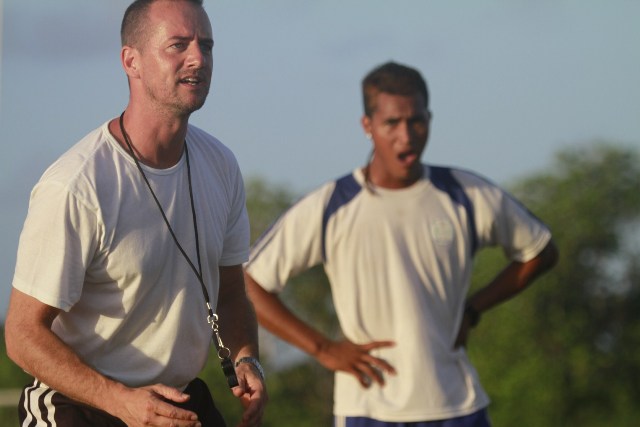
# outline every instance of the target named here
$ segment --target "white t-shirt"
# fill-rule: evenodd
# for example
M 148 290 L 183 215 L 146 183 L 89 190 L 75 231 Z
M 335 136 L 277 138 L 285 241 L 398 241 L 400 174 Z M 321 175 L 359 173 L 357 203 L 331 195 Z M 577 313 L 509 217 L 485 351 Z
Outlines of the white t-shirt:
M 549 230 L 503 190 L 474 174 L 452 169 L 451 174 L 464 189 L 468 203 L 454 201 L 453 188 L 443 191 L 441 178 L 430 179 L 432 168 L 425 165 L 423 178 L 409 188 L 397 190 L 375 188 L 375 195 L 363 188 L 363 176 L 359 169 L 340 180 L 328 183 L 303 198 L 284 214 L 253 247 L 246 269 L 267 291 L 280 292 L 290 277 L 322 262 L 332 287 L 332 295 L 341 327 L 346 337 L 356 343 L 384 340 L 396 341 L 395 347 L 376 350 L 372 354 L 388 361 L 397 371 L 397 376 L 385 376 L 386 385 L 363 389 L 353 375 L 339 372 L 335 375 L 334 414 L 341 416 L 363 416 L 385 421 L 423 421 L 449 418 L 469 414 L 487 406 L 489 401 L 463 348 L 453 350 L 454 343 L 463 314 L 465 299 L 470 283 L 474 247 L 500 245 L 510 259 L 525 262 L 535 257 L 551 239 Z
M 89 134 L 49 167 L 32 191 L 28 213 L 20 239 L 13 287 L 47 304 L 63 310 L 53 323 L 52 330 L 77 352 L 83 360 L 103 374 L 131 386 L 161 383 L 182 388 L 198 374 L 205 364 L 211 344 L 211 330 L 200 284 L 173 240 L 154 200 L 132 158 L 114 139 L 106 123 Z M 189 126 L 187 137 L 203 275 L 214 310 L 217 304 L 219 282 L 218 267 L 242 264 L 248 258 L 249 228 L 242 177 L 236 161 L 230 150 L 217 140 L 196 127 Z M 197 268 L 197 260 L 185 154 L 172 168 L 160 170 L 142 166 L 182 246 Z M 224 339 L 224 319 L 220 319 L 221 331 Z

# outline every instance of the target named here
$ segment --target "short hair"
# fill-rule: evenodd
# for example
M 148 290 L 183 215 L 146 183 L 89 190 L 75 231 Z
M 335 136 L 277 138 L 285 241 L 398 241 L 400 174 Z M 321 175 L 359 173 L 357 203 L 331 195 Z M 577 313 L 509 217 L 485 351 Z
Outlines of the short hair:
M 158 0 L 134 0 L 126 10 L 122 21 L 120 33 L 122 46 L 130 46 L 140 48 L 140 44 L 146 32 L 148 23 L 147 14 L 149 7 Z M 188 1 L 203 7 L 203 0 L 171 0 L 174 1 Z
M 424 95 L 425 105 L 428 109 L 429 101 L 429 95 L 427 85 L 420 72 L 413 68 L 391 61 L 374 68 L 362 81 L 362 92 L 363 96 L 364 112 L 366 116 L 371 117 L 376 108 L 375 100 L 378 93 L 386 93 L 394 95 L 403 95 L 408 96 L 418 94 Z

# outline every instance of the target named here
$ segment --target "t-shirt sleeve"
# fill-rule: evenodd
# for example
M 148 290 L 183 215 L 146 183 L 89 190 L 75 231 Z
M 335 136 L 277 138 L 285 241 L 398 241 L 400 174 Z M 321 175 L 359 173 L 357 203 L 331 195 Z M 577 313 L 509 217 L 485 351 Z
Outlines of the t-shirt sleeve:
M 27 216 L 20 236 L 13 285 L 18 290 L 33 297 L 46 304 L 67 311 L 80 299 L 86 270 L 96 250 L 98 238 L 96 212 L 72 194 L 61 184 L 54 182 L 40 182 L 32 191 Z
M 323 187 L 307 195 L 284 212 L 274 224 L 260 237 L 252 247 L 249 261 L 245 267 L 247 272 L 265 289 L 271 292 L 280 292 L 290 278 L 322 262 L 322 216 L 329 191 L 333 188 L 332 184 L 328 184 Z
M 246 207 L 246 196 L 243 179 L 239 168 L 234 157 L 231 163 L 230 183 L 231 191 L 230 210 L 227 223 L 227 228 L 224 243 L 223 253 L 219 262 L 221 266 L 241 265 L 247 261 L 249 253 L 250 227 L 248 215 Z
M 513 261 L 526 262 L 536 257 L 544 248 L 551 239 L 551 233 L 548 227 L 538 218 L 534 215 L 520 202 L 508 192 L 496 185 L 477 176 L 467 176 L 462 178 L 465 182 L 465 189 L 470 194 L 474 207 L 477 231 L 480 246 L 498 246 L 502 248 L 506 256 Z
M 551 233 L 547 226 L 530 212 L 519 202 L 512 196 L 505 192 L 502 198 L 502 207 L 500 211 L 502 214 L 496 224 L 495 234 L 497 243 L 502 247 L 507 257 L 515 261 L 526 262 L 536 257 L 544 248 L 551 239 Z

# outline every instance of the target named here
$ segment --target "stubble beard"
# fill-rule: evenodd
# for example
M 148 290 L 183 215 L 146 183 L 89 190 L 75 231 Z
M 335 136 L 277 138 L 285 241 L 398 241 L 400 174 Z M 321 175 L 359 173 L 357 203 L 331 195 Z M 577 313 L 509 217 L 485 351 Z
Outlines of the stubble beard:
M 192 113 L 202 108 L 204 105 L 209 93 L 209 88 L 208 86 L 205 93 L 196 97 L 195 99 L 188 101 L 182 100 L 178 93 L 168 94 L 162 98 L 155 93 L 151 87 L 147 87 L 146 90 L 147 94 L 159 111 L 164 111 L 179 117 L 184 117 L 188 118 Z

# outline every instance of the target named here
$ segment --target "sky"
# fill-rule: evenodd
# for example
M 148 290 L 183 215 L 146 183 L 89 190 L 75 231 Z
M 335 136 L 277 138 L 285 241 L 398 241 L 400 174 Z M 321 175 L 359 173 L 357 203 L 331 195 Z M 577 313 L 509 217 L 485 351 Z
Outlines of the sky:
M 603 140 L 640 149 L 640 1 L 631 0 L 483 0 L 358 0 L 204 0 L 215 38 L 213 84 L 206 106 L 192 116 L 191 122 L 218 137 L 235 152 L 246 179 L 258 177 L 300 195 L 365 163 L 370 148 L 359 123 L 362 114 L 360 84 L 362 77 L 376 65 L 392 60 L 418 68 L 429 84 L 433 117 L 431 135 L 423 161 L 470 168 L 504 185 L 552 166 L 556 151 Z M 129 100 L 126 79 L 119 62 L 119 25 L 129 0 L 0 0 L 0 138 L 3 154 L 0 158 L 1 237 L 0 244 L 0 319 L 4 319 L 14 268 L 18 238 L 27 210 L 30 191 L 46 167 L 84 135 L 122 112 Z

